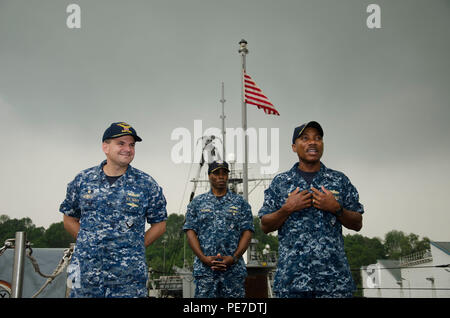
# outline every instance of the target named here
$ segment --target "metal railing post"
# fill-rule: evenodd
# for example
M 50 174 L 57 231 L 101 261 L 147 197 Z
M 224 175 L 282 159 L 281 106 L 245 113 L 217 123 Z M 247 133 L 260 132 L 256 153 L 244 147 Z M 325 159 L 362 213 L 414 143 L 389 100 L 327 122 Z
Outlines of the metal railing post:
M 24 269 L 25 254 L 26 242 L 26 232 L 16 232 L 15 239 L 14 263 L 11 290 L 11 298 L 22 298 L 23 277 Z

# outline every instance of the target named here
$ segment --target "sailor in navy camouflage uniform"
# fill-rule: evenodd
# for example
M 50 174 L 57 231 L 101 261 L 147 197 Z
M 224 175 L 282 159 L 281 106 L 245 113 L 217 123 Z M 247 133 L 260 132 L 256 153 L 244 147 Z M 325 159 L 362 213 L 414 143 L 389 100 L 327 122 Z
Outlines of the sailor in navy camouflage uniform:
M 144 297 L 148 295 L 146 286 L 147 276 L 147 268 L 145 258 L 145 248 L 164 233 L 167 216 L 166 201 L 161 188 L 152 177 L 130 165 L 134 157 L 135 142 L 142 140 L 131 126 L 121 121 L 113 124 L 104 132 L 102 148 L 108 158 L 99 165 L 85 170 L 78 174 L 73 181 L 68 184 L 66 197 L 59 209 L 64 215 L 64 226 L 76 239 L 76 246 L 68 272 L 72 287 L 70 297 Z M 150 230 L 145 231 L 145 221 L 151 224 Z
M 278 229 L 279 249 L 279 258 L 274 283 L 274 291 L 277 297 L 286 297 L 291 298 L 302 297 L 311 298 L 352 297 L 355 287 L 344 249 L 342 226 L 357 231 L 361 230 L 363 208 L 357 190 L 343 173 L 327 168 L 320 160 L 323 153 L 323 131 L 319 123 L 313 121 L 298 127 L 294 130 L 292 150 L 297 153 L 299 160 L 289 171 L 277 175 L 265 192 L 264 203 L 258 214 L 261 219 L 261 225 L 265 234 Z
M 228 190 L 227 185 L 229 169 L 227 162 L 214 162 L 209 165 L 208 174 L 211 186 L 211 190 L 194 198 L 187 208 L 186 219 L 183 229 L 186 233 L 189 244 L 196 255 L 193 272 L 196 287 L 195 292 L 195 298 L 245 298 L 245 279 L 247 275 L 246 266 L 242 256 L 247 249 L 254 231 L 253 220 L 250 206 L 243 197 Z

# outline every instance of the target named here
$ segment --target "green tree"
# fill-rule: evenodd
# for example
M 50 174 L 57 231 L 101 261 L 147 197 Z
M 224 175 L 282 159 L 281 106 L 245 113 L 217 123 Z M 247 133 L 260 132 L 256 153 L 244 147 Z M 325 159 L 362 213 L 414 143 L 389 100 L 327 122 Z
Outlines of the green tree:
M 7 239 L 15 239 L 15 232 L 26 232 L 27 240 L 33 243 L 39 241 L 43 237 L 45 233 L 45 229 L 42 227 L 36 227 L 30 218 L 14 219 L 9 218 L 9 216 L 5 215 L 0 215 L 0 241 L 1 247 Z
M 51 224 L 49 228 L 45 232 L 44 236 L 40 239 L 38 243 L 43 246 L 47 247 L 56 248 L 69 248 L 70 244 L 75 242 L 75 240 L 64 228 L 63 222 L 58 222 L 60 223 L 55 223 Z
M 344 236 L 344 248 L 346 253 L 353 278 L 358 289 L 355 296 L 362 296 L 362 292 L 360 288 L 362 287 L 362 281 L 360 271 L 361 266 L 366 266 L 370 264 L 376 263 L 378 259 L 383 259 L 385 258 L 383 242 L 378 238 L 370 238 L 357 234 L 351 235 L 349 234 Z
M 390 259 L 398 260 L 401 256 L 404 256 L 421 251 L 429 248 L 429 244 L 430 240 L 425 236 L 421 241 L 418 235 L 412 233 L 408 235 L 401 231 L 393 230 L 385 234 L 384 246 L 386 257 Z
M 261 226 L 260 218 L 256 216 L 253 217 L 253 222 L 255 230 L 253 237 L 254 238 L 258 240 L 257 249 L 258 252 L 262 253 L 262 252 L 266 245 L 269 245 L 271 251 L 278 251 L 278 238 L 277 236 L 272 234 L 273 233 L 266 234 L 262 231 Z
M 146 256 L 149 266 L 156 272 L 156 276 L 163 275 L 170 275 L 174 274 L 173 266 L 181 268 L 184 266 L 184 260 L 187 266 L 192 266 L 194 255 L 187 243 L 184 232 L 182 229 L 184 222 L 184 215 L 178 214 L 170 214 L 166 222 L 166 233 L 146 249 Z

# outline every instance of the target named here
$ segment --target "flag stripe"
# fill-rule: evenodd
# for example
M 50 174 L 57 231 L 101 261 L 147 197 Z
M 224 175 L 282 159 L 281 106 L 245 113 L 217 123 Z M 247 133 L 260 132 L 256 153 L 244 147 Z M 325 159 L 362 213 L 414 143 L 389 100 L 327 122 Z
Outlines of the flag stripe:
M 252 93 L 250 94 L 255 95 L 263 98 L 266 99 L 266 100 L 269 104 L 273 106 L 268 100 L 266 96 L 262 94 L 257 93 L 246 90 L 244 91 L 247 93 Z
M 257 91 L 262 92 L 262 90 L 257 87 L 255 83 L 254 85 L 254 82 L 252 82 L 245 80 L 245 83 L 253 84 L 251 85 L 245 85 L 246 89 L 247 88 L 253 89 Z
M 274 106 L 269 100 L 262 92 L 262 90 L 258 87 L 254 81 L 248 74 L 244 73 L 244 83 L 245 103 L 251 104 L 256 106 L 260 109 L 262 108 L 266 114 L 270 114 L 279 115 L 279 113 Z
M 258 109 L 260 109 L 262 108 L 266 114 L 270 114 L 279 115 L 279 113 L 276 109 L 260 105 L 261 104 L 254 103 L 250 101 L 246 101 L 246 103 L 254 105 L 258 107 Z
M 260 99 L 252 96 L 248 96 L 245 98 L 252 100 L 256 102 L 261 102 L 259 103 L 266 104 L 268 106 L 272 106 L 273 108 L 273 104 L 271 103 L 267 100 Z

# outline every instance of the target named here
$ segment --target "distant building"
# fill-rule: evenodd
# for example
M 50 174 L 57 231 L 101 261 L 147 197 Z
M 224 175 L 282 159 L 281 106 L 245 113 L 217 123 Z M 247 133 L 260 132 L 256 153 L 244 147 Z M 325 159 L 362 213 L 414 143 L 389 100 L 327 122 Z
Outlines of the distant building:
M 430 250 L 426 250 L 403 257 L 399 260 L 378 260 L 376 264 L 372 264 L 361 268 L 361 273 L 364 297 L 405 298 L 450 298 L 450 242 L 436 242 L 430 241 Z

